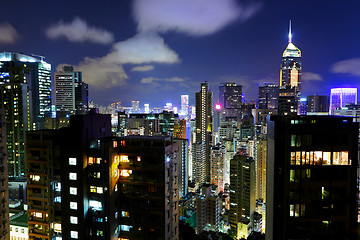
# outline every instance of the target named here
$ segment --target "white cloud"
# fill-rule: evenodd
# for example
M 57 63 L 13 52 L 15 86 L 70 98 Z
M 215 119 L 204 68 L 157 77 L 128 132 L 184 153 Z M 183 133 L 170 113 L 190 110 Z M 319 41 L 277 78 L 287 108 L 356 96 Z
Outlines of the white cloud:
M 320 74 L 315 73 L 311 72 L 302 72 L 301 75 L 301 79 L 307 81 L 322 81 L 323 79 Z
M 0 43 L 8 44 L 15 43 L 16 41 L 19 37 L 19 35 L 17 31 L 10 23 L 6 22 L 2 23 L 0 23 Z
M 138 22 L 138 32 L 149 31 L 164 32 L 171 31 L 175 31 L 196 36 L 208 35 L 217 32 L 235 20 L 246 20 L 255 14 L 262 6 L 256 2 L 246 6 L 238 4 L 236 0 L 212 0 L 211 3 L 207 0 L 135 0 L 133 9 L 135 20 Z
M 150 71 L 154 69 L 154 66 L 152 65 L 144 65 L 142 66 L 138 66 L 134 67 L 129 71 L 134 72 L 143 72 Z
M 155 34 L 145 33 L 141 33 L 143 34 L 138 34 L 131 38 L 124 41 L 113 44 L 113 49 L 111 53 L 107 55 L 107 58 L 111 59 L 111 61 L 122 63 L 140 64 L 153 62 L 160 63 L 166 63 L 170 64 L 179 62 L 180 60 L 176 52 L 170 49 L 164 42 L 163 38 Z
M 360 76 L 360 58 L 351 58 L 353 59 L 349 59 L 337 62 L 334 64 L 333 65 L 331 71 L 335 73 L 345 73 L 356 76 Z
M 182 82 L 186 81 L 184 79 L 179 77 L 165 78 L 148 77 L 144 78 L 142 78 L 141 83 L 146 84 L 150 84 L 160 82 Z
M 128 77 L 122 65 L 130 63 L 134 64 L 153 63 L 175 63 L 180 61 L 177 54 L 172 50 L 167 47 L 162 38 L 157 35 L 151 34 L 140 34 L 121 42 L 115 43 L 109 53 L 103 57 L 97 58 L 86 58 L 75 67 L 77 71 L 82 71 L 83 73 L 84 82 L 98 88 L 108 88 L 118 86 L 124 86 L 127 82 Z M 167 81 L 174 81 L 177 79 L 167 79 Z
M 109 61 L 106 55 L 105 57 L 101 58 L 86 58 L 74 68 L 77 70 L 82 72 L 84 81 L 89 84 L 98 88 L 108 88 L 118 86 L 122 86 L 126 84 L 128 77 L 123 68 L 121 64 L 113 61 Z
M 53 39 L 57 39 L 63 37 L 72 42 L 83 42 L 88 41 L 94 43 L 105 44 L 109 44 L 113 42 L 114 38 L 112 33 L 103 29 L 91 26 L 88 26 L 85 20 L 75 17 L 71 23 L 65 23 L 61 20 L 56 24 L 50 27 L 46 30 L 46 34 L 48 38 Z

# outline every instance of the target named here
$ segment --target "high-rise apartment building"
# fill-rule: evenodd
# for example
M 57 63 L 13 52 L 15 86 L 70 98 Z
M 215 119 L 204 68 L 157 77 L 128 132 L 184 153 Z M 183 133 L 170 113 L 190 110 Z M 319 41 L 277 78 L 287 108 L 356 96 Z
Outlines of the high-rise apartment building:
M 272 83 L 260 83 L 259 86 L 259 104 L 258 108 L 261 109 L 276 109 L 278 105 L 279 90 L 279 86 Z
M 7 155 L 6 134 L 5 111 L 2 107 L 0 110 L 0 184 L 0 223 L 0 240 L 10 240 L 9 215 L 9 199 L 8 178 Z
M 110 115 L 104 115 L 92 113 L 87 115 L 72 115 L 70 121 L 70 127 L 57 130 L 32 131 L 27 133 L 27 161 L 28 201 L 29 235 L 30 239 L 128 239 L 178 239 L 179 233 L 178 219 L 179 177 L 180 167 L 178 149 L 178 143 L 173 142 L 172 137 L 133 136 L 125 137 L 112 137 Z
M 219 86 L 219 102 L 222 107 L 224 112 L 223 116 L 223 120 L 230 119 L 232 119 L 240 121 L 242 116 L 241 117 L 242 111 L 242 86 L 235 83 L 224 83 Z
M 301 64 L 301 52 L 292 42 L 291 23 L 290 21 L 289 36 L 289 42 L 283 54 L 280 72 L 280 85 L 279 89 L 278 112 L 279 115 L 296 115 L 299 111 L 299 103 L 301 92 L 301 73 L 302 69 Z
M 210 92 L 209 87 L 207 82 L 201 84 L 201 91 L 196 93 L 196 115 L 195 144 L 193 144 L 193 170 L 195 171 L 194 178 L 195 182 L 202 184 L 210 181 L 210 146 L 212 142 L 213 121 L 212 106 L 212 92 Z
M 357 231 L 357 176 L 358 154 L 358 141 L 359 125 L 350 117 L 316 116 L 295 116 L 291 117 L 281 116 L 272 116 L 269 123 L 268 132 L 268 152 L 267 169 L 266 240 L 303 239 L 356 239 Z
M 196 233 L 199 233 L 203 231 L 213 231 L 218 232 L 220 226 L 221 198 L 215 193 L 218 191 L 213 191 L 214 187 L 216 190 L 216 186 L 208 184 L 203 184 L 200 189 L 200 195 L 196 199 Z
M 330 99 L 330 115 L 332 115 L 333 111 L 337 109 L 337 108 L 341 108 L 344 107 L 349 104 L 357 104 L 357 88 L 333 88 L 332 90 L 331 88 Z
M 317 112 L 328 112 L 329 110 L 329 100 L 328 96 L 322 96 L 314 94 L 315 95 L 307 96 L 307 112 L 312 112 L 310 113 Z
M 211 148 L 210 167 L 210 183 L 211 183 L 217 186 L 219 191 L 224 191 L 225 182 L 226 180 L 227 164 L 226 159 L 227 161 L 227 154 L 226 156 L 227 151 L 225 146 L 218 143 L 218 144 L 214 146 Z
M 55 105 L 56 111 L 64 111 L 72 113 L 83 114 L 88 110 L 88 85 L 82 81 L 82 73 L 74 70 L 72 66 L 64 66 L 62 72 L 58 72 L 54 74 L 55 78 Z
M 0 105 L 5 109 L 7 138 L 8 168 L 9 176 L 25 176 L 25 162 L 24 147 L 25 131 L 29 130 L 44 129 L 44 117 L 51 113 L 51 65 L 45 62 L 42 57 L 36 57 L 28 56 L 23 54 L 7 52 L 2 52 L 0 55 Z
M 255 209 L 255 163 L 253 158 L 249 157 L 245 149 L 240 149 L 230 162 L 230 206 L 229 221 L 232 233 L 235 237 L 239 238 L 243 237 L 247 237 L 248 232 L 246 230 L 252 226 L 252 216 Z
M 181 95 L 181 106 L 180 115 L 188 116 L 189 114 L 189 95 Z
M 110 115 L 91 114 L 87 115 L 73 115 L 70 119 L 70 127 L 56 130 L 27 131 L 26 149 L 27 161 L 27 194 L 29 239 L 71 239 L 91 239 L 90 228 L 99 221 L 106 222 L 103 215 L 109 213 L 99 212 L 97 218 L 92 219 L 93 205 L 99 203 L 90 201 L 93 197 L 102 204 L 107 204 L 107 210 L 115 205 L 109 203 L 109 199 L 114 199 L 108 186 L 110 179 L 103 174 L 110 172 L 108 167 L 111 162 L 106 160 L 100 155 L 93 162 L 102 163 L 98 168 L 98 175 L 88 172 L 88 160 L 90 153 L 96 149 L 100 148 L 98 138 L 112 135 L 111 130 Z M 101 224 L 93 234 L 104 237 L 114 233 L 110 229 L 108 224 Z M 97 194 L 93 194 L 91 186 L 95 186 L 99 185 L 95 188 Z M 106 186 L 110 192 L 104 190 Z

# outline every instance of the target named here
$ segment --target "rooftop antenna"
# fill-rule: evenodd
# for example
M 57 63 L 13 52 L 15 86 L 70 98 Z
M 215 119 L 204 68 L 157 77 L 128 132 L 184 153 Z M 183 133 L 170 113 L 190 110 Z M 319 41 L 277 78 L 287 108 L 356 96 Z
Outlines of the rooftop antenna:
M 292 42 L 292 38 L 291 25 L 291 21 L 290 19 L 289 26 L 289 31 L 288 40 L 290 44 Z

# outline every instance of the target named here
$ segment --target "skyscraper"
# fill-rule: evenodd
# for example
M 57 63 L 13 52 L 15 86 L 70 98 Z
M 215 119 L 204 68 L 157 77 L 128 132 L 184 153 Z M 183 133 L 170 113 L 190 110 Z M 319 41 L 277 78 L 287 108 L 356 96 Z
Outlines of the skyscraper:
M 64 66 L 62 72 L 58 72 L 54 74 L 55 78 L 55 103 L 56 111 L 64 111 L 72 113 L 85 113 L 88 109 L 88 85 L 82 81 L 82 73 L 74 71 L 73 66 Z
M 255 210 L 255 161 L 250 157 L 246 153 L 246 149 L 240 149 L 230 162 L 230 210 L 229 221 L 231 229 L 234 235 L 238 238 L 247 237 L 248 231 L 242 231 L 242 229 L 247 229 L 251 226 L 252 222 L 252 215 Z
M 184 115 L 187 116 L 189 111 L 189 95 L 181 95 L 181 106 L 180 115 Z
M 195 143 L 193 146 L 193 168 L 195 171 L 195 182 L 201 184 L 210 181 L 210 147 L 212 140 L 213 123 L 212 114 L 212 92 L 210 92 L 209 87 L 207 82 L 201 84 L 201 91 L 196 93 L 196 136 Z
M 235 83 L 224 83 L 219 86 L 219 102 L 222 107 L 224 111 L 223 120 L 229 119 L 231 118 L 239 121 L 241 120 L 242 104 L 242 86 Z
M 341 108 L 346 106 L 348 104 L 357 104 L 357 88 L 333 88 L 332 90 L 331 88 L 330 101 L 330 115 L 332 115 L 333 111 L 337 108 Z
M 268 131 L 268 150 L 267 171 L 266 240 L 305 239 L 356 239 L 357 230 L 357 176 L 358 154 L 358 134 L 359 130 L 358 123 L 354 123 L 352 117 L 314 116 L 271 116 Z
M 299 111 L 299 103 L 301 92 L 301 73 L 302 69 L 301 64 L 301 51 L 292 43 L 291 22 L 290 20 L 289 37 L 289 42 L 283 54 L 280 72 L 280 87 L 279 92 L 278 111 L 279 115 L 296 115 Z
M 328 112 L 329 110 L 329 100 L 328 96 L 321 96 L 317 95 L 313 94 L 315 95 L 307 96 L 307 112 Z
M 272 83 L 260 83 L 259 86 L 259 109 L 276 109 L 278 105 L 279 90 L 279 86 Z
M 1 209 L 0 214 L 0 239 L 5 240 L 10 240 L 9 217 L 9 199 L 8 176 L 8 171 L 7 164 L 8 166 L 6 155 L 7 151 L 6 144 L 6 133 L 5 114 L 5 110 L 0 108 L 0 182 L 1 180 L 0 191 L 1 192 L 0 199 L 1 204 L 0 209 Z
M 24 176 L 25 172 L 24 145 L 25 131 L 29 130 L 44 129 L 44 117 L 51 113 L 51 65 L 45 62 L 42 57 L 35 57 L 17 53 L 3 52 L 0 55 L 0 101 L 1 107 L 5 108 L 7 139 L 7 144 L 8 164 L 9 176 Z

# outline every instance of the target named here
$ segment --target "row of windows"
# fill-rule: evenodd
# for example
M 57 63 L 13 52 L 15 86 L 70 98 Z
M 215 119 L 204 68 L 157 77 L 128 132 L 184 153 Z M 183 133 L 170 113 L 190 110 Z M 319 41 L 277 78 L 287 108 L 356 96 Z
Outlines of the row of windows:
M 295 152 L 291 152 L 290 155 L 290 164 L 293 165 L 351 165 L 351 161 L 348 157 L 348 151 L 335 152 L 315 151 L 297 151 Z

